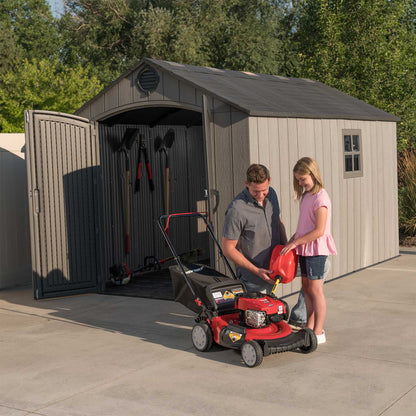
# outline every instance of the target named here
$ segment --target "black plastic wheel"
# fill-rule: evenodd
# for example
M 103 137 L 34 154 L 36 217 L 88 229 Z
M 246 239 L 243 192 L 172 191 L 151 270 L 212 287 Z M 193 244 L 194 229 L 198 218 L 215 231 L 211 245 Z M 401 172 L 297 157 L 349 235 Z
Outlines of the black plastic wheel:
M 249 341 L 244 343 L 241 349 L 242 358 L 245 364 L 250 368 L 258 366 L 262 363 L 263 359 L 263 351 L 260 345 L 255 341 Z
M 281 299 L 280 300 L 285 306 L 286 314 L 285 312 L 283 320 L 284 319 L 286 322 L 289 318 L 290 314 L 290 308 L 287 302 Z
M 202 352 L 208 350 L 212 347 L 213 339 L 211 329 L 208 324 L 202 322 L 195 325 L 192 330 L 192 341 L 194 346 L 197 350 Z
M 300 330 L 306 333 L 305 336 L 309 337 L 309 345 L 300 347 L 300 350 L 304 353 L 310 353 L 316 350 L 318 344 L 316 335 L 313 330 L 312 330 L 308 328 L 307 328 Z

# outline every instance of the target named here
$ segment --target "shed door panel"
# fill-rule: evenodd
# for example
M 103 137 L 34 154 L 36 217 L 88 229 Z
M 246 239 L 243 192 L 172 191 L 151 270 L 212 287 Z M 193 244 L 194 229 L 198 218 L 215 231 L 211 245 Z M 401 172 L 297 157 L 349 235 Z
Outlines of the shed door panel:
M 29 203 L 31 230 L 32 269 L 35 298 L 41 298 L 96 291 L 100 273 L 99 260 L 99 233 L 102 215 L 100 202 L 98 142 L 94 132 L 94 126 L 87 120 L 74 116 L 42 111 L 29 111 L 25 114 L 26 128 L 26 156 L 28 168 Z

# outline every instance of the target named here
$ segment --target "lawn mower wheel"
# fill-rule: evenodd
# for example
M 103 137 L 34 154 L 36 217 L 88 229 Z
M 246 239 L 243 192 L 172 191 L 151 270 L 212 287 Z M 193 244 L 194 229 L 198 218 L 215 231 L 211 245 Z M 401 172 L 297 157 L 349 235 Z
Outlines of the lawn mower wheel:
M 211 329 L 208 324 L 202 322 L 195 325 L 192 330 L 192 341 L 194 346 L 197 350 L 202 352 L 208 350 L 212 347 L 213 339 Z
M 260 345 L 255 341 L 249 341 L 244 343 L 241 349 L 241 353 L 244 363 L 249 367 L 254 367 L 258 366 L 262 363 L 263 359 L 263 351 Z

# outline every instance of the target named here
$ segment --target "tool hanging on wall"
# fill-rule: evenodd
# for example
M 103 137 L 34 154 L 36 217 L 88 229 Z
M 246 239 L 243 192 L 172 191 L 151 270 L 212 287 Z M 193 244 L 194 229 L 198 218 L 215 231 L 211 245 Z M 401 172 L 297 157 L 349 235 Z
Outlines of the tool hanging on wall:
M 154 184 L 151 169 L 149 158 L 146 146 L 144 139 L 144 135 L 141 133 L 139 136 L 139 142 L 138 159 L 137 172 L 135 184 L 135 192 L 138 192 L 140 189 L 140 181 L 141 177 L 142 169 L 141 155 L 143 154 L 147 172 L 150 191 L 154 191 Z
M 125 253 L 128 254 L 130 253 L 130 157 L 129 153 L 137 137 L 138 129 L 132 128 L 127 128 L 125 132 L 121 142 L 116 151 L 123 152 L 125 155 L 126 181 L 126 220 L 125 243 Z
M 169 129 L 165 135 L 163 139 L 159 136 L 156 137 L 154 145 L 156 153 L 159 151 L 165 153 L 165 214 L 168 215 L 169 213 L 169 186 L 170 174 L 169 170 L 170 170 L 169 160 L 168 149 L 171 148 L 175 138 L 175 134 L 173 129 Z

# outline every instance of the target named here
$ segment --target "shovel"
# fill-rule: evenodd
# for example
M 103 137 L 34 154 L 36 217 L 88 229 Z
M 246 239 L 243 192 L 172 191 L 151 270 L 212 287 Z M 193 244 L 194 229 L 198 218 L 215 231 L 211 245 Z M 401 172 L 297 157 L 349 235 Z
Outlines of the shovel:
M 154 144 L 155 152 L 164 152 L 165 156 L 165 203 L 166 215 L 170 214 L 169 213 L 169 168 L 170 170 L 169 161 L 168 151 L 167 149 L 171 148 L 175 138 L 174 130 L 170 128 L 165 135 L 163 139 L 159 136 L 156 137 Z

